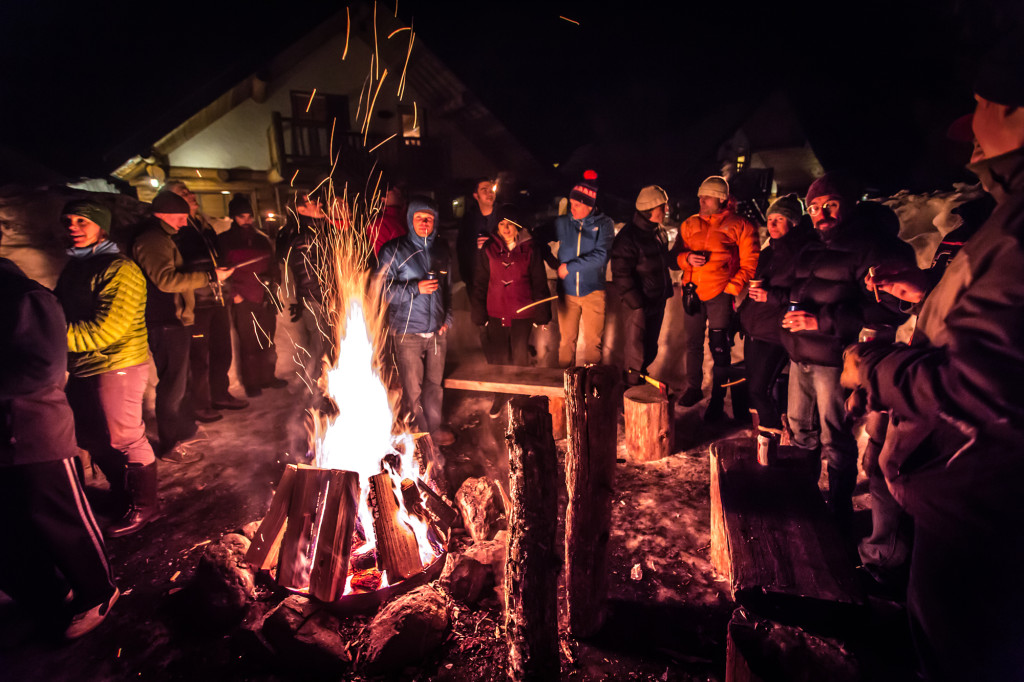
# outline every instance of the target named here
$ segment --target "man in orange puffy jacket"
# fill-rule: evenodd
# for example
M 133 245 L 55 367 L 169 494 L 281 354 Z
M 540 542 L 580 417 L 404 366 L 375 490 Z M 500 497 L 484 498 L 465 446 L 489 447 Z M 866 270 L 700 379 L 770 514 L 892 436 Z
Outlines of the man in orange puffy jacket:
M 754 225 L 728 209 L 729 185 L 721 176 L 711 176 L 704 181 L 697 192 L 701 211 L 682 222 L 674 249 L 683 272 L 682 281 L 684 288 L 689 283 L 695 285 L 699 304 L 694 312 L 684 312 L 684 343 L 683 366 L 687 386 L 680 401 L 684 406 L 691 406 L 702 400 L 704 334 L 707 327 L 710 348 L 716 372 L 717 381 L 713 381 L 712 396 L 704 416 L 707 422 L 722 416 L 725 391 L 721 384 L 731 361 L 730 354 L 731 340 L 729 332 L 735 308 L 735 299 L 746 287 L 756 268 L 759 252 L 758 233 Z

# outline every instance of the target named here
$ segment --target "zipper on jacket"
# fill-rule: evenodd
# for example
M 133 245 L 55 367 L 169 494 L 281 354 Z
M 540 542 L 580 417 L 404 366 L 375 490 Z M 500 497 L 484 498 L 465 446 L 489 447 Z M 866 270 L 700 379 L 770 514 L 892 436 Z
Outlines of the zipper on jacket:
M 583 222 L 581 219 L 580 224 L 580 228 L 578 232 L 576 257 L 579 258 L 581 250 L 581 242 L 583 226 Z M 580 287 L 579 280 L 580 274 L 578 270 L 576 276 L 576 291 L 575 295 L 578 296 L 580 295 Z

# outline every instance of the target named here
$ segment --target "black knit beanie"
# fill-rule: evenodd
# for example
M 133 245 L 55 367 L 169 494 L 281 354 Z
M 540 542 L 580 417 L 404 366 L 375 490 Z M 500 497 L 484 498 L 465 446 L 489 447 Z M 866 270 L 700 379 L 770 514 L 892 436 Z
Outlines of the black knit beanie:
M 109 233 L 111 218 L 111 211 L 97 202 L 85 199 L 86 200 L 75 200 L 67 203 L 63 208 L 62 215 L 71 215 L 80 216 L 88 219 L 100 226 L 104 233 Z
M 795 225 L 799 222 L 803 214 L 803 207 L 796 193 L 790 193 L 777 199 L 771 204 L 766 213 L 766 217 L 776 214 L 781 215 Z
M 809 188 L 806 197 L 806 202 L 809 203 L 814 199 L 821 196 L 830 195 L 837 196 L 847 202 L 855 203 L 859 200 L 861 192 L 861 186 L 859 182 L 843 171 L 832 171 L 815 180 Z
M 170 191 L 161 191 L 153 200 L 151 206 L 152 213 L 175 214 L 189 214 L 190 210 L 188 202 L 182 197 Z
M 235 194 L 228 205 L 228 216 L 233 217 L 247 213 L 252 214 L 253 212 L 251 204 L 246 196 L 242 194 Z
M 596 203 L 598 184 L 598 176 L 595 170 L 586 170 L 583 175 L 583 179 L 574 186 L 570 193 L 569 198 L 580 202 L 590 207 L 594 207 Z

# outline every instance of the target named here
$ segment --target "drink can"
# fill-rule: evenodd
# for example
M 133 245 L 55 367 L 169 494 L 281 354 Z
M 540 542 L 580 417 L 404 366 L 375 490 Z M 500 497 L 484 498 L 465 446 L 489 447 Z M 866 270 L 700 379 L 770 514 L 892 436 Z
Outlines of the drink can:
M 425 279 L 430 280 L 436 280 L 438 279 L 438 275 L 436 271 L 427 271 Z
M 764 280 L 762 279 L 750 279 L 749 284 L 750 288 L 758 288 L 758 289 L 762 288 Z
M 865 343 L 870 342 L 876 340 L 878 333 L 876 329 L 868 327 L 864 327 L 860 332 L 858 338 L 858 343 Z
M 794 312 L 801 311 L 802 309 L 799 302 L 794 300 L 791 300 L 787 308 L 787 312 Z
M 757 437 L 757 460 L 759 465 L 764 466 L 768 466 L 775 462 L 777 451 L 777 441 L 771 436 L 760 432 Z

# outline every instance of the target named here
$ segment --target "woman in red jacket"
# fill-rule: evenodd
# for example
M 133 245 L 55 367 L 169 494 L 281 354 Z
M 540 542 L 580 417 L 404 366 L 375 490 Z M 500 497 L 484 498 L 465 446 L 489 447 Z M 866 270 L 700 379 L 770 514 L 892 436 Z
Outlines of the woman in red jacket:
M 523 228 L 522 220 L 514 206 L 507 204 L 498 208 L 497 227 L 484 247 L 478 251 L 472 289 L 470 293 L 473 323 L 484 327 L 486 342 L 485 353 L 490 364 L 529 365 L 528 345 L 534 324 L 547 324 L 551 318 L 550 304 L 546 303 L 522 309 L 550 296 L 543 259 L 528 231 Z M 492 418 L 499 415 L 509 396 L 498 393 L 494 399 L 490 412 Z

